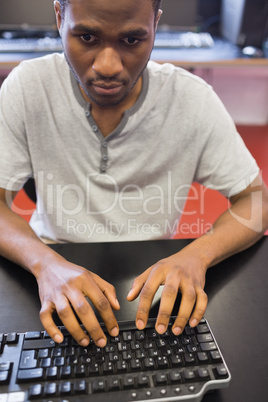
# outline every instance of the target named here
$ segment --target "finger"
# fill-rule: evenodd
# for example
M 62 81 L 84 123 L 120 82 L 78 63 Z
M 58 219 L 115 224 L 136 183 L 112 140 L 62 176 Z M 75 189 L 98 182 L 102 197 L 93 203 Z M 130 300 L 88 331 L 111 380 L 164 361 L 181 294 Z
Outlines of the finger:
M 67 298 L 62 298 L 60 303 L 60 299 L 56 304 L 49 302 L 44 302 L 40 311 L 40 318 L 43 325 L 45 329 L 48 333 L 51 338 L 55 340 L 55 342 L 60 343 L 62 342 L 64 338 L 63 335 L 59 329 L 55 324 L 52 317 L 52 313 L 56 310 L 61 321 L 68 331 L 77 341 L 77 342 L 83 346 L 87 346 L 89 343 L 89 339 L 82 329 L 79 325 L 68 302 Z
M 195 307 L 190 319 L 189 323 L 191 327 L 194 327 L 198 325 L 200 321 L 203 317 L 205 313 L 207 306 L 208 302 L 208 298 L 206 293 L 205 293 L 203 289 L 199 288 L 197 288 L 196 291 L 197 298 Z
M 61 321 L 71 335 L 80 345 L 85 346 L 89 344 L 90 340 L 88 336 L 84 331 L 79 324 L 71 306 L 77 311 L 77 306 L 75 305 L 75 301 L 62 295 L 55 301 L 55 307 L 58 315 Z M 83 297 L 86 303 L 89 305 Z
M 52 319 L 52 315 L 55 310 L 55 309 L 54 305 L 50 302 L 44 302 L 42 305 L 40 312 L 40 319 L 42 324 L 44 328 L 47 332 L 50 337 L 57 343 L 62 343 L 64 338 L 63 335 Z
M 174 280 L 174 276 L 167 278 L 166 283 L 164 287 L 162 292 L 159 310 L 156 322 L 156 329 L 158 333 L 163 334 L 167 329 L 170 318 L 173 308 L 175 301 L 176 301 L 179 285 Z
M 140 298 L 137 311 L 136 318 L 136 325 L 138 329 L 142 329 L 146 326 L 149 314 L 150 309 L 156 292 L 161 284 L 163 280 L 162 275 L 158 270 L 153 271 L 152 269 L 151 273 L 143 287 L 140 293 Z
M 172 330 L 175 335 L 178 335 L 183 332 L 184 328 L 187 323 L 192 312 L 196 301 L 196 292 L 193 286 L 192 285 L 188 285 L 183 289 L 181 289 L 182 293 L 182 297 L 178 315 L 174 322 Z
M 70 302 L 74 309 L 77 315 L 83 324 L 86 330 L 96 345 L 100 347 L 104 347 L 107 343 L 107 339 L 98 321 L 92 308 L 89 303 L 81 292 L 72 291 L 68 295 Z M 69 326 L 71 321 L 71 317 L 69 315 L 68 320 L 69 320 L 68 325 L 68 330 L 73 337 L 77 340 L 77 342 L 81 344 L 81 341 L 79 341 L 78 334 L 76 331 L 78 327 L 71 328 L 69 331 Z M 74 313 L 73 316 L 75 318 Z
M 116 291 L 114 287 L 111 284 L 104 280 L 96 274 L 92 273 L 92 276 L 94 280 L 97 284 L 102 292 L 107 298 L 113 309 L 118 310 L 120 309 L 120 305 L 116 295 Z
M 151 267 L 144 272 L 136 278 L 135 279 L 133 282 L 132 287 L 127 296 L 127 300 L 130 301 L 132 301 L 136 299 L 140 293 L 149 276 L 151 271 Z
M 85 285 L 83 289 L 84 294 L 89 298 L 96 308 L 103 319 L 105 325 L 107 329 L 111 336 L 117 336 L 119 332 L 119 327 L 111 306 L 110 301 L 111 299 L 114 306 L 118 310 L 120 307 L 116 297 L 116 293 L 114 287 L 106 281 L 102 280 L 99 276 L 94 274 L 90 276 L 89 281 Z M 92 329 L 89 328 L 92 327 L 91 319 L 87 316 L 88 312 L 83 310 L 87 306 L 83 306 L 78 314 L 85 326 L 90 331 L 90 334 L 95 342 L 95 332 L 100 335 L 100 332 L 96 329 L 101 327 L 99 325 L 94 331 L 94 335 L 92 335 Z
M 101 316 L 108 331 L 111 336 L 117 336 L 119 332 L 119 327 L 116 319 L 113 312 L 110 304 L 108 300 L 103 293 L 99 289 L 99 292 L 92 293 L 92 291 L 90 295 L 90 299 L 98 311 Z M 94 319 L 94 325 L 91 317 L 86 314 L 83 314 L 83 323 L 90 333 L 90 334 L 94 341 L 97 339 L 100 334 L 99 328 L 101 328 L 97 320 Z

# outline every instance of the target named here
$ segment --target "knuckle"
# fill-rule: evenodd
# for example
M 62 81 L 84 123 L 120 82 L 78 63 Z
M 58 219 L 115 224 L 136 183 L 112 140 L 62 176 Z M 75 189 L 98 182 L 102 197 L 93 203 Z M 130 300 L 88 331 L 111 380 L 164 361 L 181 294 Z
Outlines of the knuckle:
M 166 320 L 165 321 L 170 319 L 170 313 L 166 311 L 159 311 L 158 316 L 158 318 L 162 319 Z
M 169 296 L 174 296 L 174 294 L 177 294 L 178 290 L 176 286 L 174 284 L 170 283 L 169 284 L 165 284 L 164 288 L 163 289 L 163 293 L 168 296 L 171 295 Z
M 86 300 L 85 301 L 81 301 L 77 303 L 76 308 L 76 312 L 77 310 L 78 315 L 85 315 L 87 314 L 89 310 L 89 306 Z
M 61 319 L 63 320 L 67 318 L 69 314 L 70 310 L 70 307 L 66 305 L 62 305 L 58 307 L 57 308 L 57 312 L 60 318 Z
M 92 326 L 89 330 L 89 332 L 90 336 L 94 339 L 97 339 L 99 337 L 100 327 L 99 327 L 95 325 L 96 326 Z
M 196 293 L 194 288 L 190 287 L 188 288 L 184 291 L 184 295 L 185 297 L 188 301 L 193 302 L 196 300 Z
M 138 313 L 139 317 L 144 316 L 148 316 L 149 312 L 149 308 L 144 307 L 146 306 L 141 306 L 138 311 Z
M 194 312 L 195 316 L 202 318 L 204 314 L 206 309 L 204 308 L 196 308 Z
M 39 316 L 41 320 L 44 319 L 44 318 L 52 313 L 54 309 L 50 303 L 44 302 L 41 307 L 39 314 Z
M 104 311 L 108 309 L 110 305 L 107 299 L 103 296 L 98 299 L 97 304 L 96 306 L 99 311 Z
M 201 299 L 202 297 L 202 302 L 208 303 L 208 296 L 207 295 L 203 290 L 200 295 Z
M 187 323 L 189 318 L 189 317 L 184 315 L 180 315 L 179 314 L 178 319 L 180 322 L 181 324 L 182 322 L 184 327 Z
M 142 298 L 151 300 L 154 295 L 154 293 L 150 287 L 146 286 L 144 286 L 141 292 L 141 296 Z

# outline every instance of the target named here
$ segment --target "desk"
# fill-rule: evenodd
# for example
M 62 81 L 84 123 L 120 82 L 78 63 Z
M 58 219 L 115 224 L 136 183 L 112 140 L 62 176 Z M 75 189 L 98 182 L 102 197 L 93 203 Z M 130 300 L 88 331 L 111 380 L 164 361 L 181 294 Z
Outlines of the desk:
M 235 401 L 252 402 L 267 402 L 268 388 L 267 376 L 268 366 L 267 333 L 268 329 L 267 316 L 268 294 L 267 290 L 268 278 L 267 262 L 268 258 L 268 236 L 249 249 L 225 261 L 208 271 L 207 276 L 206 291 L 209 298 L 209 303 L 206 314 L 232 375 L 232 379 L 229 388 L 217 391 L 204 397 L 203 402 L 231 402 Z M 189 240 L 165 240 L 161 241 L 115 243 L 95 244 L 64 244 L 51 246 L 58 252 L 68 259 L 94 271 L 115 285 L 122 310 L 115 314 L 119 320 L 134 319 L 138 302 L 126 302 L 126 295 L 135 276 L 156 261 L 177 251 L 188 244 Z M 38 314 L 40 307 L 37 287 L 34 277 L 29 273 L 0 257 L 0 332 L 38 330 L 42 329 Z M 159 303 L 156 299 L 151 312 L 151 316 L 156 316 Z

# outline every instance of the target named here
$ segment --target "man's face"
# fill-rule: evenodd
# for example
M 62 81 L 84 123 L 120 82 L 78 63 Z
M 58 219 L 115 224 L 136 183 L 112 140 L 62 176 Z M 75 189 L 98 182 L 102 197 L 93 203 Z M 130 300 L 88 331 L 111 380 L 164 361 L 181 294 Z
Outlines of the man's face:
M 115 106 L 128 98 L 139 79 L 149 59 L 153 45 L 156 23 L 151 0 L 71 0 L 66 6 L 64 17 L 62 18 L 59 2 L 55 2 L 55 8 L 59 30 L 61 34 L 65 55 L 70 67 L 81 87 L 92 102 L 102 107 Z

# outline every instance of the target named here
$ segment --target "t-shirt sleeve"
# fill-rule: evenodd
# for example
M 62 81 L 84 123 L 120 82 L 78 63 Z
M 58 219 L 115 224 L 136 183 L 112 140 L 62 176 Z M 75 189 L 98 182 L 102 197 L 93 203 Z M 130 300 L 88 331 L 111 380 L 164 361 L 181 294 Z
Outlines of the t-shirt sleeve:
M 0 141 L 1 147 L 0 170 L 0 187 L 13 191 L 17 191 L 21 189 L 23 185 L 32 174 L 31 164 L 27 141 L 27 136 L 25 130 L 24 117 L 24 95 L 20 83 L 23 78 L 19 75 L 20 67 L 16 67 L 10 74 L 4 82 L 0 91 Z
M 225 197 L 230 197 L 239 193 L 249 186 L 259 173 L 259 167 L 240 136 L 232 119 L 219 98 L 212 89 L 210 90 L 207 97 L 207 101 L 202 105 L 203 110 L 201 123 L 198 130 L 199 134 L 206 133 L 206 140 L 203 144 L 203 148 L 200 154 L 199 162 L 196 170 L 195 181 L 199 182 L 207 187 L 220 191 Z

